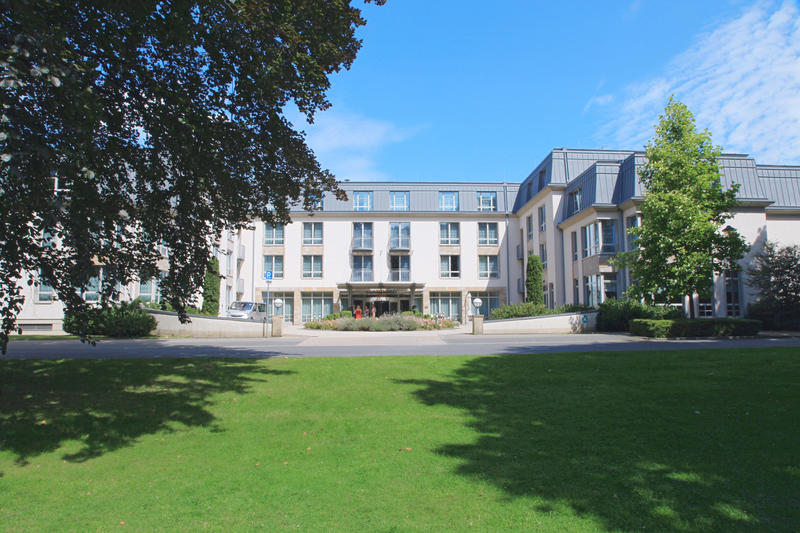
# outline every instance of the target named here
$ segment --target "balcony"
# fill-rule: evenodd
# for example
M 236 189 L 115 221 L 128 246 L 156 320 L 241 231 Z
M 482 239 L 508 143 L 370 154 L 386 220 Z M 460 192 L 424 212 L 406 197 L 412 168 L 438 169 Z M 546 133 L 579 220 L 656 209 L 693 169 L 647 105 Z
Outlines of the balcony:
M 244 292 L 245 283 L 243 278 L 238 278 L 236 286 L 236 290 L 237 294 L 243 294 Z
M 352 249 L 355 251 L 371 251 L 373 248 L 373 239 L 370 235 L 370 237 L 353 237 Z
M 410 269 L 390 269 L 390 281 L 410 281 Z
M 240 244 L 238 247 L 237 260 L 238 261 L 240 262 L 245 260 L 246 254 L 246 249 L 244 245 Z
M 369 282 L 373 281 L 373 273 L 372 269 L 353 269 L 352 274 L 351 281 L 356 282 Z
M 390 250 L 410 250 L 410 237 L 391 237 L 389 245 Z

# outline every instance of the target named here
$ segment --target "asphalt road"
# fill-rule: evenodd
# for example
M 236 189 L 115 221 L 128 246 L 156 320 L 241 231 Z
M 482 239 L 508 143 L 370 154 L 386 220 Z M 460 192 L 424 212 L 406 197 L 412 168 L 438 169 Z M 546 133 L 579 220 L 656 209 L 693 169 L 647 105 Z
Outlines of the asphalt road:
M 205 357 L 264 358 L 275 357 L 335 357 L 421 355 L 472 355 L 580 352 L 614 350 L 716 349 L 759 347 L 800 347 L 800 338 L 795 337 L 726 339 L 670 340 L 651 340 L 620 334 L 538 335 L 495 335 L 475 336 L 465 333 L 414 332 L 368 333 L 329 332 L 319 336 L 290 336 L 279 338 L 192 339 L 178 338 L 123 340 L 103 339 L 93 346 L 74 340 L 11 340 L 6 358 L 138 358 Z

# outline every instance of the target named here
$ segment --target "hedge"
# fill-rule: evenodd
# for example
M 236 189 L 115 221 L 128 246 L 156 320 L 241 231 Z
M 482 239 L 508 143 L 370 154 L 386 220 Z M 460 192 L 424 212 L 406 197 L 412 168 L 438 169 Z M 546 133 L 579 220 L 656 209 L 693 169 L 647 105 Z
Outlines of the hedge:
M 647 305 L 636 300 L 628 299 L 621 300 L 609 299 L 598 305 L 597 330 L 609 332 L 618 331 L 629 331 L 631 319 L 650 319 L 655 320 L 684 318 L 684 312 L 679 308 L 668 306 L 657 306 Z
M 683 337 L 716 337 L 739 336 L 753 336 L 757 334 L 762 324 L 759 320 L 745 319 L 712 318 L 708 319 L 631 319 L 630 324 L 630 333 L 633 335 L 660 338 Z
M 121 338 L 127 338 L 147 336 L 156 328 L 156 319 L 140 307 L 138 301 L 132 302 L 123 302 L 118 305 L 105 308 L 89 308 L 85 316 L 86 323 L 81 328 L 81 318 L 70 313 L 65 313 L 62 327 L 67 333 L 80 334 L 82 329 L 85 334 L 90 336 L 99 335 Z

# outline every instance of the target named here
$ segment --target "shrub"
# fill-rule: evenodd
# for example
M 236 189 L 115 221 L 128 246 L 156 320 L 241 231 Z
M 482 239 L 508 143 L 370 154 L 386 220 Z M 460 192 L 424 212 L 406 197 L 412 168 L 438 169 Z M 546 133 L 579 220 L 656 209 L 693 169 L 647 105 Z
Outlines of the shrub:
M 369 318 L 356 319 L 345 316 L 331 320 L 325 319 L 320 322 L 309 322 L 304 325 L 309 329 L 323 329 L 343 331 L 410 331 L 420 329 L 439 329 L 456 327 L 457 323 L 450 320 L 443 320 L 437 321 L 431 318 L 422 318 L 413 314 L 399 314 L 385 315 L 377 319 Z
M 748 308 L 748 317 L 754 319 L 760 320 L 763 324 L 763 329 L 776 330 L 800 330 L 800 306 L 771 304 L 764 301 L 751 304 Z
M 65 313 L 63 324 L 64 331 L 74 334 L 80 334 L 82 329 L 86 335 L 102 335 L 120 338 L 140 337 L 149 335 L 156 327 L 156 320 L 140 306 L 139 301 L 125 302 L 105 308 L 90 308 L 82 318 L 71 313 Z
M 344 310 L 340 312 L 341 316 L 342 317 L 346 318 L 350 318 L 353 316 L 352 311 L 348 310 Z
M 595 309 L 590 306 L 586 306 L 578 304 L 564 304 L 556 308 L 555 312 L 556 314 L 573 313 L 591 311 Z
M 547 308 L 542 304 L 530 302 L 523 302 L 525 303 L 510 304 L 499 307 L 492 310 L 490 316 L 491 320 L 545 315 L 554 314 L 553 310 Z
M 716 337 L 739 336 L 755 336 L 761 327 L 761 322 L 757 320 L 747 319 L 713 318 L 709 319 L 683 319 L 632 319 L 630 323 L 630 332 L 634 335 L 659 338 L 678 337 Z
M 541 289 L 543 284 L 543 267 L 541 259 L 537 255 L 531 254 L 528 257 L 526 273 L 526 302 L 538 305 L 544 306 L 544 295 Z
M 683 318 L 684 314 L 681 309 L 668 306 L 657 306 L 647 305 L 632 299 L 619 300 L 609 299 L 598 305 L 597 331 L 629 331 L 631 319 L 676 319 Z

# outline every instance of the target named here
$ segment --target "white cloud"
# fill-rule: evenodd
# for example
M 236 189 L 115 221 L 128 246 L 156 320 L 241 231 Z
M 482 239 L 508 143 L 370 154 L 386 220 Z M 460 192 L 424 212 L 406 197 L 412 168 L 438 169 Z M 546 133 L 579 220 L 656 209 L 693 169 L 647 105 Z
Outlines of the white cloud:
M 613 101 L 614 97 L 612 94 L 604 94 L 591 97 L 587 102 L 584 108 L 583 112 L 586 113 L 591 107 L 596 106 L 602 106 L 610 104 Z
M 603 142 L 612 141 L 622 148 L 641 148 L 653 133 L 653 128 L 671 93 L 687 105 L 694 114 L 699 128 L 709 128 L 714 143 L 722 145 L 726 152 L 750 153 L 763 163 L 800 163 L 800 14 L 794 2 L 787 1 L 781 5 L 760 3 L 746 11 L 739 17 L 698 38 L 692 46 L 672 60 L 662 76 L 630 85 L 625 89 L 621 104 L 612 110 L 617 117 L 600 132 Z
M 348 179 L 356 181 L 371 180 L 386 180 L 391 178 L 379 170 L 377 160 L 379 152 L 386 146 L 403 141 L 412 135 L 414 131 L 402 129 L 388 121 L 378 120 L 337 108 L 316 114 L 314 124 L 307 124 L 299 113 L 290 113 L 290 120 L 307 132 L 307 143 L 315 153 L 322 166 L 330 170 L 341 180 Z

